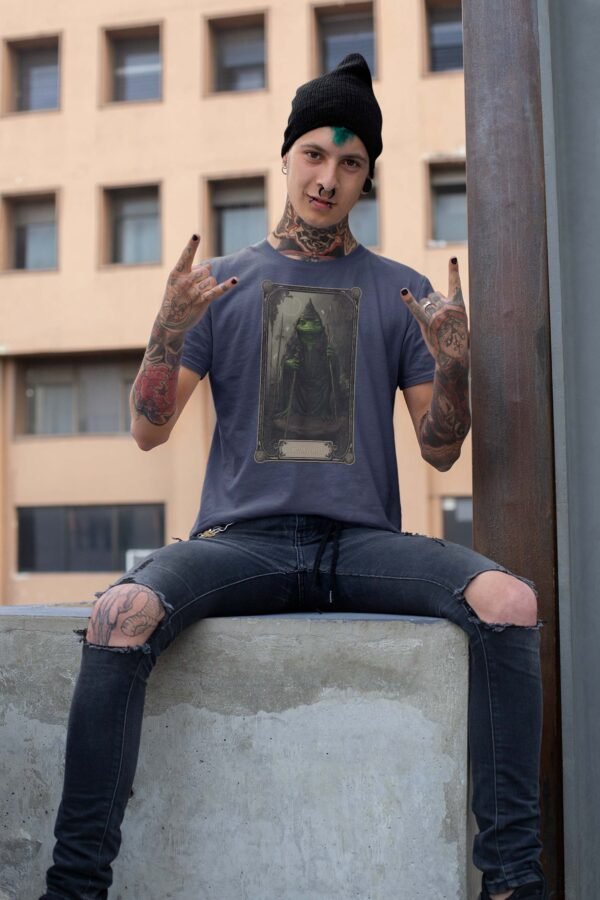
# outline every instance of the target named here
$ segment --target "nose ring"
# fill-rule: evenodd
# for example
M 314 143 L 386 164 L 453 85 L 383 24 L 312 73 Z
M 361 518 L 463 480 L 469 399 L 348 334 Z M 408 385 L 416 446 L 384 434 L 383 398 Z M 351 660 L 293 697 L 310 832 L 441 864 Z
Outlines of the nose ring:
M 320 198 L 323 192 L 329 194 L 329 199 L 332 199 L 335 194 L 335 188 L 329 189 L 331 190 L 326 190 L 323 185 L 319 185 L 318 197 L 319 196 Z

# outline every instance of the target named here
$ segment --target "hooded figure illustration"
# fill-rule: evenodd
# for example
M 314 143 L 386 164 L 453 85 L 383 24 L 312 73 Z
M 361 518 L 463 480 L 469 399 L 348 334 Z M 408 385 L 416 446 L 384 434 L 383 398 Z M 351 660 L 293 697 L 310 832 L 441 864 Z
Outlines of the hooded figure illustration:
M 323 439 L 333 437 L 343 423 L 338 420 L 338 409 L 340 405 L 339 368 L 336 352 L 330 343 L 322 320 L 310 299 L 296 322 L 293 334 L 287 344 L 281 365 L 280 392 L 280 408 L 275 418 L 275 424 L 283 431 L 286 437 Z

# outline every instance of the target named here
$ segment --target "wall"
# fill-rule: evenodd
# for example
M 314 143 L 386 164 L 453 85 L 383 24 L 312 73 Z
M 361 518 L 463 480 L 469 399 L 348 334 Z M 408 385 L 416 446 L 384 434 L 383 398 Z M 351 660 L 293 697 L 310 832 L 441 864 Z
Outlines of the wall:
M 468 657 L 466 636 L 447 621 L 397 617 L 324 615 L 211 619 L 190 628 L 162 658 L 150 680 L 139 767 L 125 821 L 122 853 L 115 867 L 114 897 L 175 898 L 183 900 L 394 900 L 464 899 L 467 895 L 467 713 Z M 9 787 L 0 814 L 1 900 L 37 900 L 44 872 L 50 860 L 53 820 L 60 793 L 65 726 L 80 650 L 71 632 L 82 620 L 46 610 L 30 616 L 4 608 L 0 614 L 0 680 L 2 684 L 0 782 Z

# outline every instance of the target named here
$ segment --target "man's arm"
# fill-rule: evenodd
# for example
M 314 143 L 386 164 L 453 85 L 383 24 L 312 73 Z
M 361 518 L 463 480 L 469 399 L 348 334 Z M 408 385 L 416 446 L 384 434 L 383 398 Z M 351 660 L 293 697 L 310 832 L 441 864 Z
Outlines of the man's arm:
M 191 266 L 200 240 L 195 234 L 188 242 L 177 264 L 170 274 L 161 306 L 153 327 L 148 345 L 130 395 L 130 404 L 132 419 L 131 433 L 141 449 L 148 450 L 167 441 L 178 418 L 199 380 L 198 376 L 190 370 L 180 367 L 186 333 L 202 318 L 211 302 L 221 296 L 238 282 L 234 277 L 218 285 L 210 273 L 210 265 Z
M 470 428 L 469 387 L 468 379 L 469 369 L 468 326 L 457 263 L 454 258 L 449 264 L 449 300 L 436 291 L 418 303 L 405 288 L 401 296 L 418 321 L 425 341 L 436 362 L 434 381 L 405 389 L 404 394 L 424 459 L 440 471 L 447 471 L 459 457 L 463 442 Z

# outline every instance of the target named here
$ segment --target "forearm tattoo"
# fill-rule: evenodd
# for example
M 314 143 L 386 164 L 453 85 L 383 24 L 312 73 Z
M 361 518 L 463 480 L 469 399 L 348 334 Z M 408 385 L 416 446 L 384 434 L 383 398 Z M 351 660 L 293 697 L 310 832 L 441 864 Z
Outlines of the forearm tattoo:
M 308 260 L 334 258 L 341 257 L 348 254 L 358 245 L 349 228 L 348 217 L 344 218 L 340 223 L 326 228 L 313 227 L 296 214 L 288 197 L 286 201 L 284 213 L 279 223 L 273 231 L 273 236 L 277 242 L 276 249 L 286 255 L 300 256 Z
M 471 420 L 469 405 L 469 341 L 467 316 L 461 288 L 458 284 L 449 302 L 438 292 L 431 293 L 426 301 L 413 306 L 413 312 L 420 323 L 425 340 L 436 362 L 431 406 L 420 422 L 420 443 L 422 456 L 437 469 L 443 471 L 449 469 L 459 456 L 462 444 L 470 428 Z
M 436 365 L 431 406 L 421 421 L 420 437 L 422 456 L 438 469 L 443 471 L 451 467 L 460 454 L 462 444 L 470 429 L 471 419 L 469 404 L 468 361 L 449 358 L 440 364 L 439 359 Z
M 135 637 L 155 629 L 164 616 L 164 610 L 157 596 L 146 587 L 133 584 L 114 591 L 101 598 L 94 610 L 88 631 L 88 640 L 92 643 L 108 647 L 112 635 L 119 631 L 128 637 Z
M 181 358 L 185 336 L 185 332 L 171 330 L 162 323 L 160 315 L 154 324 L 149 342 L 140 369 L 133 386 L 133 404 L 138 415 L 143 416 L 151 423 L 158 426 L 165 425 L 176 412 L 176 397 Z
M 178 289 L 178 279 L 184 271 L 184 264 L 181 259 L 169 277 L 160 312 L 155 321 L 141 367 L 133 387 L 133 399 L 134 407 L 139 416 L 143 416 L 152 424 L 159 426 L 165 425 L 176 412 L 176 396 L 181 357 L 186 333 L 193 313 L 191 300 Z

